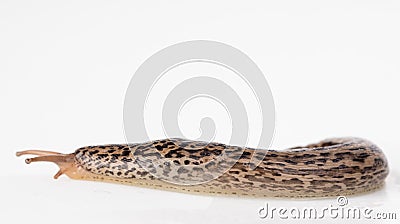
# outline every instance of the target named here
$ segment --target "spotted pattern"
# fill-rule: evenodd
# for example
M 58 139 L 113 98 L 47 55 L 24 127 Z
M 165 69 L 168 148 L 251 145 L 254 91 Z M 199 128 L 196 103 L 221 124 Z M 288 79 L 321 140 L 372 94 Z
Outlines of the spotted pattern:
M 280 151 L 270 150 L 266 153 L 261 149 L 244 148 L 216 143 L 209 143 L 179 139 L 166 139 L 137 144 L 119 144 L 83 147 L 75 151 L 75 159 L 77 164 L 89 172 L 104 177 L 109 181 L 176 191 L 206 194 L 221 194 L 270 197 L 320 197 L 344 195 L 367 192 L 381 187 L 388 173 L 388 166 L 386 158 L 380 149 L 368 141 L 357 138 L 337 138 L 326 140 L 316 144 L 312 144 L 302 147 L 295 147 Z M 182 183 L 191 178 L 198 181 L 206 180 L 200 184 L 192 185 L 180 185 L 161 180 L 175 180 Z M 262 162 L 258 164 L 252 163 L 253 156 Z M 225 156 L 221 162 L 217 160 L 221 156 Z M 221 171 L 225 171 L 220 175 L 212 176 Z

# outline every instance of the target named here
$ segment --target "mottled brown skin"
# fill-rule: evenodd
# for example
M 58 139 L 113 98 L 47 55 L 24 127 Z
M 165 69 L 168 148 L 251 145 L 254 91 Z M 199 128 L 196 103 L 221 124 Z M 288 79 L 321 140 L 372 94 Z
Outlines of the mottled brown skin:
M 279 151 L 244 148 L 216 143 L 209 143 L 179 139 L 167 139 L 148 142 L 140 144 L 124 144 L 81 147 L 71 154 L 63 154 L 45 151 L 30 150 L 17 153 L 17 155 L 32 154 L 39 157 L 27 159 L 27 163 L 38 161 L 51 161 L 60 166 L 60 170 L 55 177 L 65 174 L 73 179 L 101 181 L 148 187 L 159 189 L 202 194 L 215 194 L 262 197 L 326 197 L 344 195 L 357 194 L 371 191 L 382 187 L 388 172 L 387 160 L 381 150 L 369 141 L 357 138 L 335 138 L 302 147 L 297 147 Z M 221 169 L 225 171 L 214 179 L 210 180 L 210 176 Z M 189 184 L 185 182 L 189 177 L 200 184 Z M 226 156 L 223 161 L 217 161 L 216 158 L 222 154 Z M 255 164 L 253 158 L 258 158 L 260 164 Z

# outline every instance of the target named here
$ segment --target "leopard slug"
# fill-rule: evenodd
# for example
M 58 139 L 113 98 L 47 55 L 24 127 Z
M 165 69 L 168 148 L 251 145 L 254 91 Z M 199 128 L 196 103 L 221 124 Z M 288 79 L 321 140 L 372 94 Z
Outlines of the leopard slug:
M 329 197 L 364 193 L 378 189 L 384 185 L 384 181 L 389 172 L 387 160 L 381 150 L 369 141 L 358 138 L 335 138 L 329 139 L 302 147 L 295 147 L 284 150 L 264 150 L 225 145 L 218 143 L 210 143 L 173 138 L 134 144 L 117 144 L 83 147 L 70 154 L 64 154 L 55 152 L 38 150 L 29 150 L 17 152 L 17 156 L 26 155 L 36 155 L 37 157 L 25 159 L 26 164 L 41 161 L 53 162 L 61 168 L 53 178 L 57 179 L 62 173 L 73 179 L 110 182 L 173 191 L 202 194 L 232 195 L 254 197 Z M 226 152 L 227 158 L 235 159 L 234 164 L 223 173 L 215 178 L 198 184 L 178 184 L 163 180 L 160 176 L 172 177 L 178 180 L 187 176 L 188 171 L 187 167 L 192 167 L 199 180 L 220 167 L 224 166 L 224 161 L 216 162 L 215 158 L 221 155 L 222 151 Z M 253 156 L 261 158 L 259 164 L 253 164 Z M 171 169 L 171 164 L 175 165 L 179 169 Z M 163 163 L 153 164 L 158 159 Z M 147 168 L 143 166 L 146 162 L 150 164 Z

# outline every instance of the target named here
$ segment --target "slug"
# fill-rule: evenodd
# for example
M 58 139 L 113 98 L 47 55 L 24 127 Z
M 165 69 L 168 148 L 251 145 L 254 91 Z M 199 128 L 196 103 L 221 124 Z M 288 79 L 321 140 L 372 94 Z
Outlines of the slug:
M 358 194 L 375 190 L 383 186 L 389 171 L 386 157 L 377 146 L 366 140 L 358 138 L 335 138 L 329 139 L 302 147 L 295 147 L 284 150 L 264 150 L 225 145 L 218 143 L 210 143 L 173 138 L 133 144 L 115 144 L 83 147 L 70 154 L 64 154 L 55 152 L 38 150 L 29 150 L 17 152 L 17 156 L 26 155 L 33 155 L 38 156 L 24 160 L 28 164 L 41 161 L 56 163 L 60 169 L 55 175 L 55 179 L 64 174 L 73 179 L 110 182 L 166 190 L 199 194 L 249 196 L 247 197 L 330 197 L 344 195 Z M 196 185 L 183 182 L 187 178 L 199 181 Z M 212 173 L 225 168 L 224 172 L 213 177 Z M 224 160 L 216 161 L 216 157 L 225 155 Z M 252 158 L 258 158 L 259 162 L 257 165 Z M 233 161 L 228 167 L 229 160 Z

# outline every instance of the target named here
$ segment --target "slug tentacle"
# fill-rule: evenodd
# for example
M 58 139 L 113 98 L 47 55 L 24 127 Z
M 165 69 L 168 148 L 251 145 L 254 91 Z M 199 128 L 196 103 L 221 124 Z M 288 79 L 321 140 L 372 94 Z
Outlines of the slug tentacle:
M 75 155 L 73 154 L 64 154 L 56 152 L 40 150 L 24 150 L 26 151 L 21 151 L 16 153 L 17 156 L 28 155 L 37 155 L 37 157 L 29 158 L 25 159 L 25 163 L 29 164 L 33 162 L 52 162 L 58 165 L 60 169 L 54 176 L 54 179 L 56 179 L 63 174 L 65 174 L 71 178 L 74 178 L 78 172 L 79 168 L 75 161 Z
M 39 156 L 52 155 L 61 155 L 62 153 L 55 152 L 51 151 L 39 150 L 24 150 L 26 151 L 21 151 L 16 153 L 17 156 L 28 155 L 35 155 Z
M 67 162 L 67 155 L 44 155 L 46 156 L 41 156 L 30 158 L 28 158 L 24 161 L 28 164 L 30 164 L 32 162 L 52 162 L 58 164 L 56 165 L 61 164 Z

